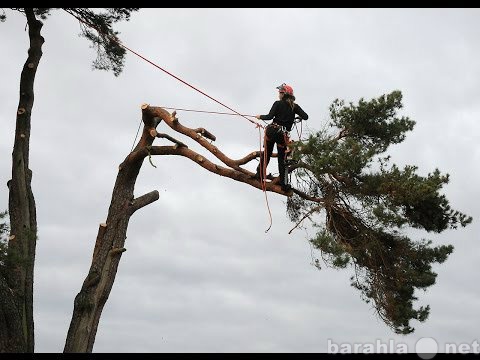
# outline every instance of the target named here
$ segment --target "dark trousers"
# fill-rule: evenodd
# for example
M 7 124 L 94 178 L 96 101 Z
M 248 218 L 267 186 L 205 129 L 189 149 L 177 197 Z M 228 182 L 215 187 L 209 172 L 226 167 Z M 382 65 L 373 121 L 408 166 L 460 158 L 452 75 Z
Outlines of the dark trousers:
M 280 179 L 280 184 L 287 184 L 286 180 L 287 176 L 287 171 L 285 163 L 286 137 L 284 131 L 282 127 L 271 124 L 266 127 L 265 132 L 266 163 L 265 168 L 268 164 L 270 160 L 273 150 L 275 144 L 277 144 L 278 163 L 278 167 Z M 260 158 L 260 163 L 257 168 L 257 173 L 259 173 L 262 180 L 264 174 L 262 170 L 264 165 L 264 158 L 265 154 L 262 151 Z M 265 175 L 267 173 L 265 170 Z

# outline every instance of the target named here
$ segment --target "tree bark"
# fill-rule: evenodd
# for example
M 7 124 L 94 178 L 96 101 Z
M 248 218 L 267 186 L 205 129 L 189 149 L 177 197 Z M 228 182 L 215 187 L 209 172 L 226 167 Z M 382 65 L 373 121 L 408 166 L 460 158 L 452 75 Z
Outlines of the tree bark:
M 21 316 L 20 315 L 14 294 L 12 288 L 7 283 L 5 277 L 0 276 L 0 352 L 5 353 L 17 353 L 26 351 L 26 345 L 25 338 L 23 337 Z
M 215 136 L 203 128 L 191 129 L 180 124 L 174 113 L 170 114 L 161 107 L 153 107 L 145 103 L 142 107 L 142 117 L 144 126 L 141 138 L 135 148 L 120 165 L 110 204 L 106 222 L 100 224 L 94 249 L 90 269 L 80 291 L 75 297 L 73 313 L 64 348 L 64 352 L 92 352 L 101 313 L 111 291 L 115 278 L 121 255 L 126 251 L 124 247 L 129 220 L 132 214 L 139 209 L 159 199 L 158 191 L 154 191 L 134 199 L 134 186 L 145 157 L 155 155 L 169 155 L 184 156 L 210 172 L 262 189 L 260 181 L 254 178 L 254 174 L 240 166 L 260 156 L 260 151 L 253 152 L 239 160 L 232 160 L 206 139 L 215 141 Z M 212 162 L 205 157 L 190 149 L 182 142 L 168 135 L 156 132 L 156 128 L 161 120 L 173 130 L 194 140 L 227 166 L 221 166 Z M 287 196 L 292 194 L 283 191 L 275 180 L 265 183 L 265 190 Z M 173 142 L 174 146 L 151 146 L 156 138 L 162 138 Z M 323 202 L 322 198 L 311 198 L 312 201 Z M 293 190 L 301 196 L 306 195 L 298 191 Z
M 25 12 L 28 24 L 30 44 L 27 60 L 22 70 L 20 82 L 20 98 L 16 118 L 16 125 L 14 145 L 12 156 L 12 178 L 9 182 L 9 207 L 11 235 L 9 238 L 6 264 L 4 277 L 0 279 L 1 306 L 0 311 L 0 352 L 34 352 L 34 346 L 33 289 L 34 266 L 37 231 L 36 206 L 31 186 L 32 172 L 29 168 L 29 145 L 31 125 L 31 116 L 34 99 L 34 82 L 37 68 L 42 55 L 42 47 L 44 40 L 40 33 L 43 23 L 36 18 L 32 8 L 26 8 Z
M 129 220 L 135 211 L 155 201 L 160 197 L 158 191 L 154 191 L 134 199 L 134 186 L 145 156 L 141 157 L 131 156 L 138 150 L 151 146 L 157 133 L 154 131 L 160 120 L 142 107 L 144 127 L 141 139 L 132 153 L 128 155 L 120 166 L 113 192 L 106 222 L 100 225 L 93 253 L 91 267 L 79 293 L 75 297 L 73 313 L 64 348 L 64 352 L 92 352 L 100 317 L 113 285 L 121 256 L 126 249 L 124 247 Z M 171 117 L 167 111 L 163 110 L 160 115 L 163 120 Z

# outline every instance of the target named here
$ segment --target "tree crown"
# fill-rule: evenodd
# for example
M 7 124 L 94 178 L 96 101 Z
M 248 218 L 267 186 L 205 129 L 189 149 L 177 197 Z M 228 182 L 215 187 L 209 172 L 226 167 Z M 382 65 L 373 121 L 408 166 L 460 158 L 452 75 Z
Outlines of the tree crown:
M 336 131 L 323 130 L 310 135 L 308 140 L 297 142 L 295 156 L 298 169 L 296 175 L 298 187 L 311 198 L 302 197 L 295 194 L 287 200 L 287 213 L 293 222 L 309 218 L 318 231 L 310 241 L 320 252 L 321 257 L 328 266 L 344 268 L 352 264 L 356 273 L 351 279 L 353 286 L 361 291 L 362 297 L 367 303 L 371 301 L 380 317 L 397 333 L 407 334 L 415 330 L 410 325 L 411 320 L 426 321 L 430 306 L 414 309 L 415 290 L 427 288 L 435 283 L 436 274 L 432 269 L 432 263 L 443 263 L 454 249 L 452 245 L 432 247 L 429 240 L 414 241 L 403 233 L 409 227 L 439 233 L 447 229 L 469 224 L 473 218 L 451 208 L 448 200 L 441 192 L 442 187 L 449 182 L 449 174 L 443 174 L 437 169 L 425 176 L 418 175 L 416 166 L 406 166 L 402 169 L 389 164 L 390 156 L 382 156 L 389 146 L 404 141 L 406 132 L 413 129 L 415 121 L 397 114 L 402 107 L 402 95 L 398 90 L 369 101 L 360 99 L 357 105 L 336 99 L 330 107 L 330 117 L 329 128 Z M 318 222 L 313 215 L 322 216 L 324 221 Z

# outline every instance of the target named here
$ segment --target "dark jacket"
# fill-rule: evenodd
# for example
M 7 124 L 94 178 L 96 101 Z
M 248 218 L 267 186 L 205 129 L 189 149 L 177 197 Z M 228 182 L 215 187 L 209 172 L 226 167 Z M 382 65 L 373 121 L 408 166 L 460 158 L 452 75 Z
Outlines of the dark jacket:
M 269 120 L 273 119 L 273 122 L 282 126 L 285 126 L 288 131 L 290 131 L 293 125 L 295 117 L 295 114 L 299 115 L 303 120 L 307 120 L 308 116 L 298 104 L 294 103 L 294 107 L 293 111 L 288 103 L 284 100 L 279 100 L 274 102 L 270 111 L 268 115 L 260 115 L 260 119 L 265 120 Z

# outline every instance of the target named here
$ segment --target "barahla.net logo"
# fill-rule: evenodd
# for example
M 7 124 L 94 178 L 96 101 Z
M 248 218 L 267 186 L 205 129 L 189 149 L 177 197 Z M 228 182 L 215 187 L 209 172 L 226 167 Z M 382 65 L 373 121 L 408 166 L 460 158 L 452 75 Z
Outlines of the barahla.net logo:
M 327 344 L 327 353 L 333 354 L 370 353 L 394 353 L 398 354 L 415 353 L 421 358 L 426 360 L 431 359 L 438 353 L 455 354 L 467 354 L 472 353 L 479 354 L 480 344 L 477 339 L 469 343 L 446 343 L 439 345 L 435 338 L 426 337 L 418 339 L 411 350 L 407 343 L 395 342 L 392 338 L 387 341 L 378 339 L 374 342 L 368 343 L 337 343 L 328 338 Z

